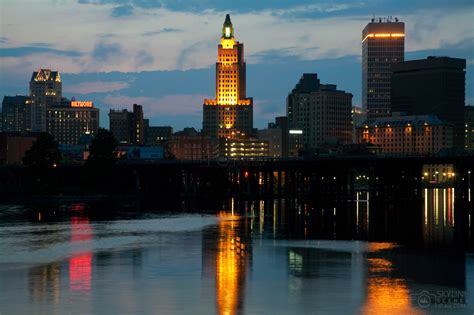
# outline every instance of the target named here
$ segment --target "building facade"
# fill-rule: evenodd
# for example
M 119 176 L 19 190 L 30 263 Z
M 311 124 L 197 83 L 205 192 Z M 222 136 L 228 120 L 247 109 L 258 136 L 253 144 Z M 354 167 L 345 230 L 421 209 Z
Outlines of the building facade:
M 0 133 L 0 164 L 22 164 L 22 159 L 27 151 L 28 151 L 36 140 L 39 134 L 31 133 L 9 132 Z
M 115 110 L 111 109 L 109 113 L 109 130 L 113 133 L 115 138 L 118 143 L 127 144 L 143 145 L 145 142 L 145 133 L 144 118 L 143 109 L 141 105 L 133 104 L 133 111 L 131 112 L 125 109 L 123 110 Z
M 53 71 L 49 69 L 41 69 L 38 71 L 33 73 L 30 82 L 31 113 L 31 131 L 46 132 L 46 112 L 48 107 L 56 107 L 61 105 L 62 97 L 62 84 L 60 75 L 58 71 Z
M 216 99 L 205 99 L 203 106 L 203 132 L 207 135 L 213 138 L 231 137 L 233 133 L 239 132 L 246 134 L 250 134 L 253 129 L 253 99 L 246 96 L 246 64 L 244 60 L 244 45 L 235 40 L 234 35 L 234 29 L 228 14 L 227 13 L 222 32 L 221 41 L 218 47 L 218 59 L 216 65 Z
M 73 99 L 67 103 L 63 101 L 61 106 L 55 107 L 48 107 L 46 111 L 46 131 L 52 135 L 59 144 L 72 145 L 78 144 L 80 139 L 83 135 L 93 135 L 97 133 L 99 126 L 99 109 L 94 107 L 93 102 L 85 101 L 77 101 Z
M 396 116 L 385 118 L 380 118 L 368 123 L 363 127 L 357 129 L 357 137 L 359 143 L 369 143 L 383 148 L 384 154 L 395 155 L 433 155 L 438 153 L 443 149 L 450 149 L 453 145 L 453 136 L 452 132 L 453 128 L 440 120 L 435 116 L 423 115 L 425 116 Z
M 193 128 L 186 128 L 182 131 L 174 133 L 168 143 L 168 147 L 172 156 L 178 160 L 195 160 L 193 161 L 214 159 L 216 156 L 216 143 L 208 136 L 198 132 Z
M 258 140 L 268 142 L 268 151 L 269 149 L 268 156 L 271 158 L 283 158 L 283 146 L 282 144 L 284 136 L 284 131 L 273 123 L 268 124 L 268 128 L 264 129 L 258 130 L 257 136 Z
M 233 160 L 259 160 L 271 158 L 270 153 L 269 145 L 269 141 L 256 139 L 240 139 L 233 137 L 235 138 L 219 138 L 219 156 L 226 159 Z
M 465 121 L 464 119 L 465 125 L 465 143 L 464 150 L 470 152 L 474 152 L 474 106 L 466 106 L 465 109 L 465 115 L 464 113 Z
M 310 150 L 318 148 L 322 144 L 335 142 L 348 143 L 352 141 L 351 111 L 352 107 L 352 94 L 336 89 L 336 85 L 328 84 L 321 84 L 316 74 L 303 74 L 299 82 L 287 98 L 287 111 L 288 123 L 291 128 L 302 132 L 304 145 L 305 149 Z
M 173 128 L 170 126 L 149 126 L 146 130 L 145 135 L 146 133 L 146 137 L 145 144 L 148 145 L 162 145 L 166 143 L 170 139 L 173 134 Z
M 378 118 L 390 116 L 391 110 L 391 68 L 393 64 L 404 61 L 404 42 L 405 32 L 404 23 L 397 20 L 399 19 L 383 18 L 373 19 L 364 29 L 362 33 L 362 110 L 367 113 L 367 117 L 368 121 Z
M 31 99 L 27 96 L 20 96 L 4 96 L 2 103 L 1 122 L 1 129 L 4 132 L 20 132 L 27 131 L 31 130 Z
M 428 57 L 427 59 L 407 61 L 393 65 L 392 88 L 392 111 L 405 113 L 409 115 L 434 115 L 444 122 L 452 125 L 453 129 L 453 139 L 454 145 L 460 148 L 464 147 L 464 122 L 465 88 L 465 76 L 466 60 L 462 59 L 445 57 Z

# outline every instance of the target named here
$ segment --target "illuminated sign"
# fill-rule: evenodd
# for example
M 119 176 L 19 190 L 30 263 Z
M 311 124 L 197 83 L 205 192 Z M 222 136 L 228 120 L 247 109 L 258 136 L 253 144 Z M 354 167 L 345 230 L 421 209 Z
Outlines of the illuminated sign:
M 292 134 L 303 134 L 303 131 L 301 130 L 289 130 L 289 133 Z
M 406 35 L 402 33 L 374 33 L 376 34 L 370 33 L 372 34 L 368 34 L 362 41 L 362 42 L 366 40 L 368 38 L 375 38 L 373 37 L 380 38 L 398 38 L 403 37 Z
M 71 107 L 81 107 L 92 108 L 93 106 L 93 102 L 89 101 L 71 101 Z

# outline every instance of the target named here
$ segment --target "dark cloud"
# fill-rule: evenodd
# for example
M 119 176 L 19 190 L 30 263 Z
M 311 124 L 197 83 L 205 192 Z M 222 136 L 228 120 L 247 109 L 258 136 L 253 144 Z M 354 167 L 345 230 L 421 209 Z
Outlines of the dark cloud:
M 140 50 L 138 53 L 136 58 L 138 67 L 139 66 L 143 66 L 145 65 L 152 64 L 154 61 L 154 59 L 152 55 L 146 51 L 144 50 Z
M 9 41 L 7 37 L 0 37 L 0 43 L 5 43 Z
M 112 17 L 120 17 L 129 16 L 133 15 L 134 9 L 134 7 L 130 5 L 121 5 L 123 6 L 118 6 L 112 9 L 111 14 Z
M 78 57 L 83 55 L 82 53 L 74 50 L 62 50 L 54 49 L 46 47 L 39 46 L 26 46 L 24 47 L 0 48 L 0 57 L 19 57 L 36 54 L 43 53 L 48 53 L 58 55 L 73 57 Z
M 172 28 L 164 28 L 159 30 L 146 32 L 142 33 L 142 36 L 147 36 L 145 37 L 152 36 L 164 33 L 176 33 L 184 31 L 182 29 Z
M 173 11 L 190 12 L 200 12 L 209 10 L 244 13 L 268 10 L 282 10 L 283 16 L 305 18 L 316 18 L 322 16 L 346 14 L 360 14 L 369 16 L 374 13 L 384 15 L 393 15 L 405 13 L 411 13 L 415 10 L 423 10 L 438 7 L 444 10 L 464 8 L 473 8 L 473 4 L 472 0 L 454 0 L 450 1 L 442 0 L 424 0 L 412 1 L 408 4 L 402 3 L 398 0 L 389 0 L 385 1 L 373 0 L 368 0 L 355 2 L 346 0 L 328 0 L 324 1 L 304 0 L 263 0 L 259 1 L 251 0 L 242 0 L 233 2 L 217 0 L 187 0 L 185 1 L 171 0 L 79 0 L 79 3 L 88 4 L 100 4 L 131 5 L 138 8 L 157 8 L 164 7 Z M 304 10 L 289 10 L 299 6 L 301 7 L 308 6 L 312 6 L 312 9 Z
M 92 52 L 92 56 L 95 60 L 100 61 L 106 61 L 112 57 L 119 56 L 122 54 L 123 50 L 120 44 L 116 43 L 99 42 L 94 48 Z

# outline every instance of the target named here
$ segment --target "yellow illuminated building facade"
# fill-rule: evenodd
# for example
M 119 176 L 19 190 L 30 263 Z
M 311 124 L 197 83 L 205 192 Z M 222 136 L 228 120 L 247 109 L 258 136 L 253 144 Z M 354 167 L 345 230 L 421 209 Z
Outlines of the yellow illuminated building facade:
M 246 65 L 244 59 L 244 49 L 243 44 L 235 40 L 234 33 L 234 29 L 229 15 L 227 14 L 222 30 L 221 42 L 218 47 L 218 59 L 216 65 L 216 99 L 205 99 L 203 107 L 203 132 L 207 135 L 213 138 L 231 138 L 233 133 L 248 134 L 252 133 L 253 123 L 253 98 L 246 98 Z

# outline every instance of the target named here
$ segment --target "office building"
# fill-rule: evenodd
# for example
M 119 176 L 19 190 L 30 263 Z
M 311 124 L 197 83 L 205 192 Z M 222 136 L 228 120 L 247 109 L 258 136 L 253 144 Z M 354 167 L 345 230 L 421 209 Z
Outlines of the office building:
M 465 145 L 464 147 L 466 151 L 470 152 L 474 152 L 474 106 L 466 106 L 465 109 L 464 119 L 465 125 Z
M 320 145 L 327 143 L 350 143 L 352 139 L 351 112 L 352 106 L 352 94 L 337 89 L 335 84 L 321 84 L 316 74 L 303 74 L 299 82 L 287 97 L 287 111 L 288 123 L 291 129 L 300 130 L 303 136 L 304 148 L 307 150 L 317 149 Z
M 433 155 L 438 153 L 442 150 L 451 148 L 453 145 L 453 136 L 452 132 L 453 128 L 440 120 L 436 116 L 423 115 L 419 116 L 396 116 L 384 118 L 380 118 L 368 123 L 361 128 L 357 128 L 358 143 L 368 143 L 379 146 L 383 149 L 384 154 L 395 155 Z
M 264 129 L 258 130 L 257 137 L 259 141 L 264 141 L 268 143 L 268 156 L 271 158 L 280 158 L 283 156 L 283 152 L 282 143 L 284 135 L 283 130 L 274 123 L 269 123 L 268 128 Z
M 0 134 L 0 165 L 5 164 L 22 164 L 22 160 L 25 154 L 31 147 L 36 140 L 38 135 L 34 133 L 12 132 L 4 132 Z
M 115 110 L 111 109 L 109 113 L 109 129 L 113 134 L 118 143 L 124 144 L 128 144 L 143 145 L 145 142 L 145 133 L 144 118 L 143 109 L 141 105 L 133 104 L 133 111 L 131 112 L 125 109 L 121 110 Z
M 351 114 L 352 122 L 351 121 L 352 127 L 352 139 L 353 143 L 357 142 L 356 132 L 356 128 L 358 128 L 364 126 L 367 120 L 367 116 L 365 112 L 363 112 L 361 108 L 356 106 L 352 106 L 352 110 Z
M 87 135 L 94 135 L 98 131 L 99 125 L 99 109 L 94 107 L 93 102 L 87 101 L 76 101 L 74 98 L 68 102 L 62 101 L 61 106 L 53 107 L 48 107 L 46 110 L 46 131 L 52 135 L 59 144 L 72 145 L 78 144 L 82 136 Z
M 453 142 L 456 147 L 463 148 L 464 144 L 465 71 L 466 65 L 466 60 L 462 59 L 445 57 L 429 57 L 426 59 L 407 61 L 393 65 L 392 88 L 392 111 L 405 113 L 409 115 L 435 115 L 442 121 L 452 125 L 453 129 Z
M 149 126 L 146 131 L 145 134 L 146 134 L 146 138 L 145 143 L 148 145 L 162 145 L 166 143 L 171 137 L 173 133 L 173 128 L 169 126 Z
M 404 49 L 405 31 L 403 22 L 399 22 L 397 18 L 393 19 L 391 17 L 374 19 L 365 27 L 362 33 L 362 110 L 367 113 L 367 119 L 372 120 L 378 118 L 390 116 L 391 94 L 391 68 L 393 64 L 404 61 Z
M 172 156 L 173 157 L 178 160 L 195 160 L 193 161 L 214 159 L 216 156 L 216 143 L 208 136 L 198 132 L 193 128 L 184 128 L 184 130 L 179 132 L 174 133 L 170 140 L 168 142 L 168 147 Z
M 27 96 L 20 96 L 4 96 L 2 103 L 1 122 L 1 129 L 4 132 L 21 132 L 31 130 L 31 99 Z
M 205 99 L 203 106 L 203 133 L 213 138 L 230 137 L 238 132 L 245 134 L 250 134 L 253 129 L 253 99 L 246 96 L 246 64 L 244 60 L 244 45 L 235 40 L 234 35 L 234 29 L 228 14 L 227 13 L 222 32 L 221 41 L 218 47 L 218 59 L 216 65 L 216 99 Z
M 46 132 L 46 111 L 48 107 L 56 107 L 61 105 L 62 97 L 62 84 L 60 75 L 58 71 L 52 71 L 49 69 L 41 69 L 38 71 L 33 73 L 30 82 L 31 114 L 31 131 Z

